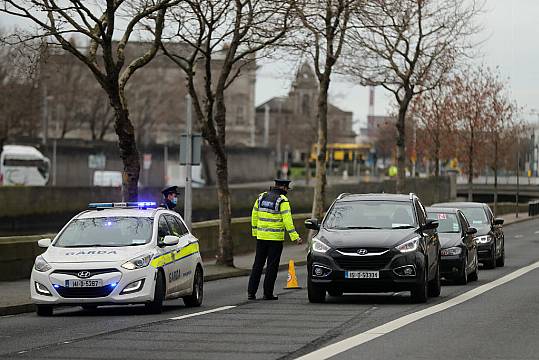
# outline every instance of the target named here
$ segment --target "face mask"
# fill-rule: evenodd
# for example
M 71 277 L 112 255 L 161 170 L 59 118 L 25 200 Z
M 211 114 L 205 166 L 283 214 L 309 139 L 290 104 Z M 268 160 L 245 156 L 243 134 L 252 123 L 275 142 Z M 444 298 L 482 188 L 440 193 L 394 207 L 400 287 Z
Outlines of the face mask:
M 175 197 L 171 200 L 172 204 L 177 205 L 178 200 L 177 197 Z

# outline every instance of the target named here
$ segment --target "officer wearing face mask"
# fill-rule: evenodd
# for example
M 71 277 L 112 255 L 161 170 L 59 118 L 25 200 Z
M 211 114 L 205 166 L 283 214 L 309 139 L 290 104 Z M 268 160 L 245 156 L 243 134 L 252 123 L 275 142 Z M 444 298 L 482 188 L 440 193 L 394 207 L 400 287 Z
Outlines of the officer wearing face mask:
M 159 206 L 166 208 L 166 209 L 174 211 L 177 205 L 178 197 L 178 187 L 176 186 L 172 186 L 166 188 L 162 190 L 162 193 L 164 198 L 163 203 Z

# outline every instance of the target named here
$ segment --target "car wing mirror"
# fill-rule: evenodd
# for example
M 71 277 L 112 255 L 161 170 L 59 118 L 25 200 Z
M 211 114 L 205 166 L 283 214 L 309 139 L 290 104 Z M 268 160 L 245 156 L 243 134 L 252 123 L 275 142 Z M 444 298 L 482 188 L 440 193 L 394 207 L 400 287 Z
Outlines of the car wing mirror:
M 424 230 L 433 230 L 438 228 L 439 224 L 438 220 L 432 219 L 426 219 L 426 223 L 425 224 L 422 228 Z
M 45 239 L 40 239 L 37 243 L 39 247 L 44 248 L 48 248 L 51 244 L 52 242 L 50 238 L 43 238 Z
M 172 235 L 169 235 L 165 236 L 162 242 L 161 241 L 162 246 L 173 246 L 178 244 L 180 240 L 181 239 L 176 236 Z
M 319 219 L 313 218 L 311 219 L 306 219 L 304 223 L 306 228 L 312 230 L 319 230 L 320 228 L 320 224 L 318 220 Z
M 477 229 L 474 227 L 470 227 L 466 230 L 466 234 L 469 235 L 473 235 L 477 233 Z
M 499 226 L 504 224 L 504 219 L 502 218 L 495 218 L 493 222 L 494 225 Z

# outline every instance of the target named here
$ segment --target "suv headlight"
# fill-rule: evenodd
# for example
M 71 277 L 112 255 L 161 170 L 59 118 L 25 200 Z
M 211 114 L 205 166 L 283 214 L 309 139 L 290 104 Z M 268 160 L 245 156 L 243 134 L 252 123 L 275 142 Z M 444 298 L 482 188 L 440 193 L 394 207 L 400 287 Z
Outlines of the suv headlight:
M 461 254 L 462 250 L 460 247 L 453 247 L 449 248 L 443 249 L 441 251 L 441 255 L 444 256 L 450 256 L 457 255 Z
M 476 242 L 480 244 L 490 243 L 489 242 L 491 241 L 492 237 L 489 235 L 485 235 L 483 236 L 479 236 L 475 238 Z
M 34 268 L 36 271 L 41 272 L 45 272 L 49 271 L 52 267 L 46 262 L 42 256 L 38 256 L 35 261 Z
M 312 246 L 312 250 L 315 252 L 324 253 L 331 249 L 330 248 L 330 247 L 324 243 L 317 239 L 313 239 Z
M 151 254 L 147 255 L 143 255 L 132 259 L 122 264 L 122 268 L 129 270 L 141 269 L 149 265 L 152 258 Z
M 419 243 L 419 237 L 415 237 L 397 246 L 396 249 L 403 253 L 414 251 L 418 249 Z

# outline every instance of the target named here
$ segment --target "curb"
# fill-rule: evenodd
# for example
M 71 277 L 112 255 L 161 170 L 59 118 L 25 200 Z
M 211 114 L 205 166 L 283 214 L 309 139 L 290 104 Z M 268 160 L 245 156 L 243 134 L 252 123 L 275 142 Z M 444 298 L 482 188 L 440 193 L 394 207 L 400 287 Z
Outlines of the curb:
M 33 312 L 35 311 L 35 305 L 32 303 L 23 304 L 8 306 L 0 307 L 0 316 L 16 315 L 19 314 Z M 208 282 L 230 278 L 246 276 L 250 275 L 251 270 L 246 269 L 242 269 L 234 268 L 230 272 L 208 275 L 204 276 L 204 281 Z M 306 265 L 307 261 L 298 261 L 294 263 L 297 266 L 302 266 Z M 288 268 L 288 264 L 281 264 L 279 267 L 279 272 Z

